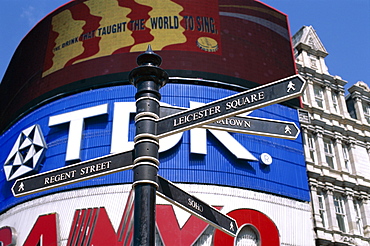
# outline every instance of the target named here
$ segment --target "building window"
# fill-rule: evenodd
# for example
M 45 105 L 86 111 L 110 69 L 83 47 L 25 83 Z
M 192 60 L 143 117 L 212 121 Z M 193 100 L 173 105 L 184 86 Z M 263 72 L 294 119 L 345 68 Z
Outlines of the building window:
M 370 104 L 368 103 L 364 103 L 363 106 L 363 110 L 365 118 L 368 124 L 369 123 L 370 125 Z
M 310 63 L 310 67 L 313 69 L 317 70 L 318 66 L 317 68 L 317 57 L 311 54 L 308 54 Z
M 362 220 L 360 206 L 361 208 L 361 202 L 359 200 L 355 199 L 353 201 L 355 213 L 356 215 L 355 221 L 356 221 L 357 230 L 359 231 L 360 235 L 363 235 L 363 224 Z
M 346 232 L 347 228 L 346 223 L 346 216 L 343 197 L 339 195 L 335 196 L 334 197 L 334 203 L 336 215 L 336 217 L 339 229 L 343 232 Z
M 322 222 L 323 227 L 326 228 L 327 226 L 327 217 L 326 212 L 325 199 L 324 195 L 320 190 L 317 194 L 318 198 L 319 208 L 319 212 Z
M 349 155 L 349 145 L 345 144 L 343 144 L 342 147 L 343 152 L 344 166 L 347 171 L 351 173 L 352 172 L 351 167 Z
M 309 112 L 304 110 L 298 109 L 299 121 L 301 122 L 310 124 L 311 123 L 310 120 L 310 116 Z
M 323 95 L 323 91 L 322 87 L 318 86 L 317 84 L 316 86 L 315 84 L 314 89 L 315 100 L 318 107 L 323 108 L 323 99 L 324 101 Z
M 334 155 L 332 145 L 332 141 L 329 139 L 324 139 L 324 150 L 326 158 L 326 162 L 328 165 L 330 167 L 334 169 Z
M 311 133 L 307 133 L 306 142 L 307 140 L 306 144 L 308 147 L 310 155 L 311 160 L 315 163 L 316 161 L 315 154 L 316 156 L 315 149 L 314 138 L 312 134 Z
M 311 68 L 315 69 L 316 71 L 317 67 L 317 60 L 314 58 L 310 58 Z
M 312 37 L 310 37 L 308 41 L 308 42 L 312 49 L 317 49 L 314 41 Z
M 338 113 L 339 112 L 338 97 L 338 93 L 334 92 L 332 94 L 332 99 L 334 111 Z

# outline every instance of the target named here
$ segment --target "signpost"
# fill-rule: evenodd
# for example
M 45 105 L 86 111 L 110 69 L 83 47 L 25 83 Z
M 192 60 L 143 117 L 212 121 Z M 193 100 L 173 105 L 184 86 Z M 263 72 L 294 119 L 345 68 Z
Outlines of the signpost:
M 215 130 L 219 130 L 231 132 L 247 134 L 280 138 L 293 140 L 297 138 L 300 132 L 299 128 L 297 126 L 294 122 L 281 121 L 277 120 L 268 119 L 246 116 L 235 116 L 227 118 L 201 126 L 203 128 Z M 160 110 L 160 114 L 161 118 L 170 115 L 187 110 L 186 108 L 175 107 L 167 106 L 161 106 Z
M 133 158 L 133 151 L 128 151 L 122 153 L 114 154 L 78 163 L 57 169 L 50 171 L 16 180 L 12 188 L 12 191 L 15 197 L 18 197 L 35 193 L 82 181 L 102 176 L 121 171 L 124 171 L 132 168 Z
M 296 97 L 302 94 L 304 88 L 305 82 L 300 75 L 296 75 L 271 83 L 261 86 L 209 103 L 197 108 L 188 110 L 156 120 L 158 124 L 157 135 L 160 138 L 164 137 L 193 128 L 240 114 L 266 106 L 288 100 Z
M 218 229 L 230 235 L 235 237 L 238 228 L 235 220 L 229 216 L 225 215 L 219 211 L 196 197 L 189 194 L 176 186 L 172 183 L 160 176 L 158 176 L 158 182 L 159 186 L 158 189 L 157 194 L 164 199 L 194 215 L 199 218 Z
M 133 172 L 134 180 L 133 187 L 135 195 L 134 201 L 134 236 L 133 241 L 134 245 L 155 245 L 155 214 L 157 182 L 157 177 L 159 161 L 159 140 L 156 135 L 157 127 L 155 120 L 159 117 L 159 103 L 161 96 L 159 89 L 167 83 L 168 79 L 168 75 L 164 70 L 158 67 L 162 61 L 161 57 L 154 53 L 149 46 L 146 52 L 137 57 L 137 63 L 139 66 L 132 70 L 129 75 L 129 81 L 138 89 L 135 95 L 136 103 L 136 113 L 135 120 L 136 132 L 134 140 L 134 165 Z
M 299 133 L 298 127 L 292 122 L 237 116 L 237 115 L 269 105 L 291 99 L 301 95 L 305 86 L 305 82 L 298 74 L 269 84 L 264 85 L 209 103 L 197 108 L 187 110 L 182 108 L 158 106 L 161 96 L 158 90 L 167 83 L 168 77 L 167 73 L 158 67 L 161 63 L 161 58 L 151 50 L 150 45 L 147 51 L 137 58 L 138 67 L 132 70 L 129 76 L 130 82 L 137 88 L 136 99 L 136 115 L 135 120 L 136 130 L 134 150 L 122 153 L 109 155 L 17 180 L 12 187 L 13 194 L 17 197 L 34 193 L 124 170 L 133 169 L 134 177 L 133 189 L 135 194 L 134 201 L 129 202 L 134 206 L 134 224 L 133 241 L 134 245 L 155 245 L 155 198 L 156 194 L 230 235 L 235 236 L 238 229 L 235 220 L 221 213 L 217 210 L 199 199 L 187 193 L 165 179 L 157 175 L 159 162 L 159 139 L 180 132 L 197 127 L 258 135 L 291 139 L 295 139 Z

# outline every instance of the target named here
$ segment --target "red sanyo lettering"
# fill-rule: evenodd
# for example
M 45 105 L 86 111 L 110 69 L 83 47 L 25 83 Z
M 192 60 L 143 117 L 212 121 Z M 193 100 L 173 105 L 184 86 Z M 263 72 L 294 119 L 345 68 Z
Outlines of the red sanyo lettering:
M 125 220 L 125 212 L 118 230 L 118 233 L 116 234 L 108 215 L 104 207 L 100 208 L 80 209 L 76 210 L 73 220 L 67 244 L 69 246 L 104 246 L 108 245 L 113 246 L 131 245 L 132 233 L 128 232 L 126 237 L 123 235 L 130 226 L 131 220 Z M 58 246 L 57 234 L 58 235 L 57 229 L 56 214 L 50 214 L 39 216 L 27 238 L 23 246 L 37 246 L 39 245 Z M 9 244 L 9 233 L 4 229 L 0 235 L 0 242 L 2 242 L 6 245 L 14 245 L 16 244 Z M 129 212 L 133 210 L 125 210 Z
M 133 230 L 129 230 L 132 228 L 132 210 L 125 210 L 130 212 L 128 214 L 124 213 L 119 227 L 117 233 L 115 231 L 104 207 L 100 208 L 93 208 L 76 210 L 69 236 L 67 246 L 88 246 L 92 245 L 97 246 L 103 246 L 107 245 L 114 246 L 118 246 L 131 245 Z
M 258 211 L 250 209 L 237 209 L 226 214 L 235 219 L 239 229 L 243 225 L 248 224 L 253 225 L 258 231 L 260 239 L 260 246 L 279 246 L 280 244 L 279 232 L 276 226 L 272 220 L 264 214 Z M 214 246 L 234 246 L 234 238 L 218 230 L 216 230 L 214 234 Z
M 116 234 L 110 219 L 104 207 L 96 208 L 80 209 L 76 210 L 70 230 L 67 246 L 119 246 L 130 245 L 132 241 L 133 226 L 132 215 L 132 206 L 126 207 Z M 164 245 L 169 246 L 175 245 L 180 246 L 188 246 L 193 244 L 201 235 L 207 227 L 209 225 L 192 215 L 180 230 L 173 208 L 169 205 L 157 205 L 157 226 L 159 233 Z M 246 224 L 253 225 L 258 232 L 261 246 L 276 246 L 280 245 L 279 233 L 276 226 L 272 220 L 264 214 L 258 211 L 250 209 L 239 209 L 227 213 L 236 220 L 239 228 Z M 56 214 L 40 215 L 27 238 L 23 246 L 35 246 L 39 245 L 58 246 L 57 218 Z M 213 241 L 213 246 L 234 246 L 234 238 L 218 230 L 215 230 Z M 7 227 L 0 228 L 0 241 L 5 246 L 11 246 L 15 245 L 15 234 Z
M 16 243 L 16 237 L 15 230 L 11 227 L 3 227 L 1 228 L 0 229 L 0 245 L 5 246 L 14 246 Z
M 39 245 L 58 246 L 58 240 L 57 221 L 57 217 L 56 213 L 52 213 L 54 214 L 43 215 L 39 216 L 27 238 L 23 246 L 35 246 Z
M 193 244 L 207 227 L 208 225 L 207 223 L 199 219 L 194 216 L 190 216 L 190 217 L 181 229 L 178 224 L 172 205 L 157 205 L 156 208 L 157 214 L 156 218 L 157 226 L 159 233 L 164 244 L 168 246 L 174 245 L 181 246 L 188 246 Z M 220 209 L 223 207 L 214 207 Z

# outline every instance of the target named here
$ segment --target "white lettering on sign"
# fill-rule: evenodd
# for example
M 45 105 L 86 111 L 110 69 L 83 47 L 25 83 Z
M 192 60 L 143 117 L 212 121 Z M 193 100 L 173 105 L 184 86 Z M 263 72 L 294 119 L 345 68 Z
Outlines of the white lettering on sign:
M 225 131 L 213 130 L 208 129 L 208 130 L 201 128 L 195 128 L 190 130 L 190 145 L 191 153 L 201 154 L 206 155 L 207 153 L 207 130 L 227 148 L 236 158 L 246 160 L 255 161 L 259 161 L 242 145 L 229 133 Z M 190 102 L 190 108 L 200 107 L 204 105 L 204 103 L 194 102 Z
M 47 177 L 44 180 L 44 184 L 51 184 L 56 182 L 65 180 L 70 179 L 75 177 L 76 170 L 73 170 L 68 172 L 55 175 Z
M 257 93 L 249 96 L 250 97 L 246 96 L 243 98 L 236 99 L 226 103 L 226 110 L 228 110 L 232 108 L 235 109 L 242 106 L 265 99 L 263 90 L 262 92 Z
M 49 126 L 53 126 L 65 123 L 70 123 L 68 135 L 66 155 L 66 161 L 76 160 L 80 159 L 81 144 L 84 127 L 84 119 L 108 113 L 108 104 L 104 104 L 97 106 L 83 109 L 49 117 Z M 136 112 L 136 107 L 135 102 L 115 102 L 113 112 L 110 153 L 118 153 L 132 150 L 134 146 L 133 141 L 129 141 L 130 121 Z M 206 131 L 208 131 L 228 149 L 236 158 L 240 159 L 257 161 L 257 159 L 234 138 L 228 132 L 215 130 L 208 130 L 200 128 L 190 129 L 190 149 L 191 153 L 200 154 L 207 154 L 207 136 Z M 173 147 L 181 140 L 183 132 L 159 139 L 160 148 L 158 152 L 165 152 Z M 215 107 L 202 113 L 202 117 L 219 112 L 219 108 Z M 202 106 L 205 103 L 190 102 L 190 108 Z M 229 120 L 228 124 L 239 124 L 241 123 Z M 248 122 L 241 122 L 246 127 L 248 127 Z M 194 115 L 188 117 L 190 121 L 195 114 Z M 169 106 L 165 102 L 160 104 Z M 201 117 L 199 111 L 197 117 Z M 223 124 L 221 120 L 219 124 Z
M 188 204 L 191 208 L 192 207 L 197 210 L 201 212 L 203 212 L 203 206 L 192 199 L 190 198 L 188 198 Z
M 67 145 L 66 156 L 66 161 L 80 160 L 80 151 L 81 147 L 82 135 L 84 128 L 84 120 L 87 118 L 93 117 L 109 113 L 108 112 L 108 104 L 103 104 L 98 106 L 87 108 L 66 113 L 49 117 L 49 127 L 66 123 L 69 123 L 69 128 Z
M 219 113 L 221 113 L 220 108 L 220 106 L 216 106 L 214 107 L 196 112 L 192 114 L 189 114 L 185 116 L 174 119 L 173 126 L 176 126 L 184 124 L 190 122 L 194 121 Z
M 236 119 L 231 118 L 228 118 L 214 122 L 217 124 L 224 125 L 237 126 L 246 128 L 250 128 L 251 126 L 251 122 L 246 120 Z
M 109 168 L 111 161 L 108 161 L 104 162 L 92 165 L 87 167 L 81 168 L 80 173 L 81 176 L 85 175 L 85 174 L 97 172 L 102 170 L 109 169 Z
M 134 116 L 136 112 L 136 106 L 135 102 L 115 102 L 114 105 L 113 122 L 112 127 L 112 131 L 111 146 L 110 153 L 117 153 L 129 151 L 134 148 L 134 142 L 129 140 L 130 121 L 131 117 L 129 116 Z M 160 139 L 159 142 L 160 147 L 159 152 L 163 152 L 168 150 L 175 146 L 182 138 L 182 133 L 179 133 Z M 161 101 L 161 105 L 171 106 L 169 104 L 163 103 Z

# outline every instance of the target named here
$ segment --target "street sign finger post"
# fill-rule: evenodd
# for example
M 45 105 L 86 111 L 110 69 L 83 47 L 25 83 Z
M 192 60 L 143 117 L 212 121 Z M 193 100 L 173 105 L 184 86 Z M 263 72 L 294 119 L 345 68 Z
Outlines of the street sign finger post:
M 157 120 L 158 125 L 157 134 L 159 138 L 164 137 L 193 128 L 220 120 L 270 105 L 292 99 L 301 95 L 305 86 L 305 82 L 300 75 L 295 75 L 290 77 L 258 87 L 218 100 L 211 102 L 200 107 L 164 117 Z
M 136 98 L 136 115 L 135 119 L 136 131 L 134 141 L 135 145 L 134 150 L 109 155 L 78 163 L 50 171 L 16 180 L 12 188 L 15 197 L 27 195 L 117 172 L 133 169 L 134 221 L 133 244 L 136 246 L 140 245 L 155 246 L 155 203 L 156 194 L 173 204 L 196 216 L 211 225 L 232 236 L 237 236 L 238 227 L 234 219 L 222 213 L 201 200 L 182 190 L 166 179 L 158 176 L 159 162 L 159 139 L 177 133 L 191 129 L 196 127 L 289 139 L 296 139 L 299 133 L 299 129 L 293 122 L 238 116 L 243 113 L 288 100 L 302 95 L 306 83 L 298 74 L 218 100 L 209 103 L 194 109 L 187 109 L 175 107 L 160 106 L 161 95 L 159 89 L 167 83 L 168 79 L 167 73 L 159 67 L 162 60 L 160 56 L 154 53 L 149 45 L 146 52 L 138 56 L 137 61 L 138 67 L 132 70 L 129 76 L 130 81 L 137 89 Z
M 126 151 L 128 152 L 119 153 L 97 158 L 60 168 L 39 174 L 20 179 L 17 179 L 12 188 L 12 191 L 15 197 L 18 197 L 35 193 L 75 183 L 113 173 L 132 169 L 133 157 L 133 151 Z
M 158 183 L 159 185 L 157 193 L 160 197 L 181 208 L 215 227 L 220 230 L 230 235 L 235 237 L 238 228 L 235 220 L 228 216 L 223 214 L 216 209 L 194 196 L 184 191 L 172 183 L 160 176 L 158 176 Z
M 203 128 L 214 130 L 228 131 L 229 132 L 240 133 L 254 135 L 273 137 L 293 140 L 297 138 L 300 132 L 299 128 L 297 126 L 294 122 L 283 121 L 246 116 L 235 116 L 226 118 L 201 126 Z M 161 106 L 160 110 L 160 114 L 161 118 L 170 115 L 187 110 L 186 108 L 175 107 L 167 106 Z

